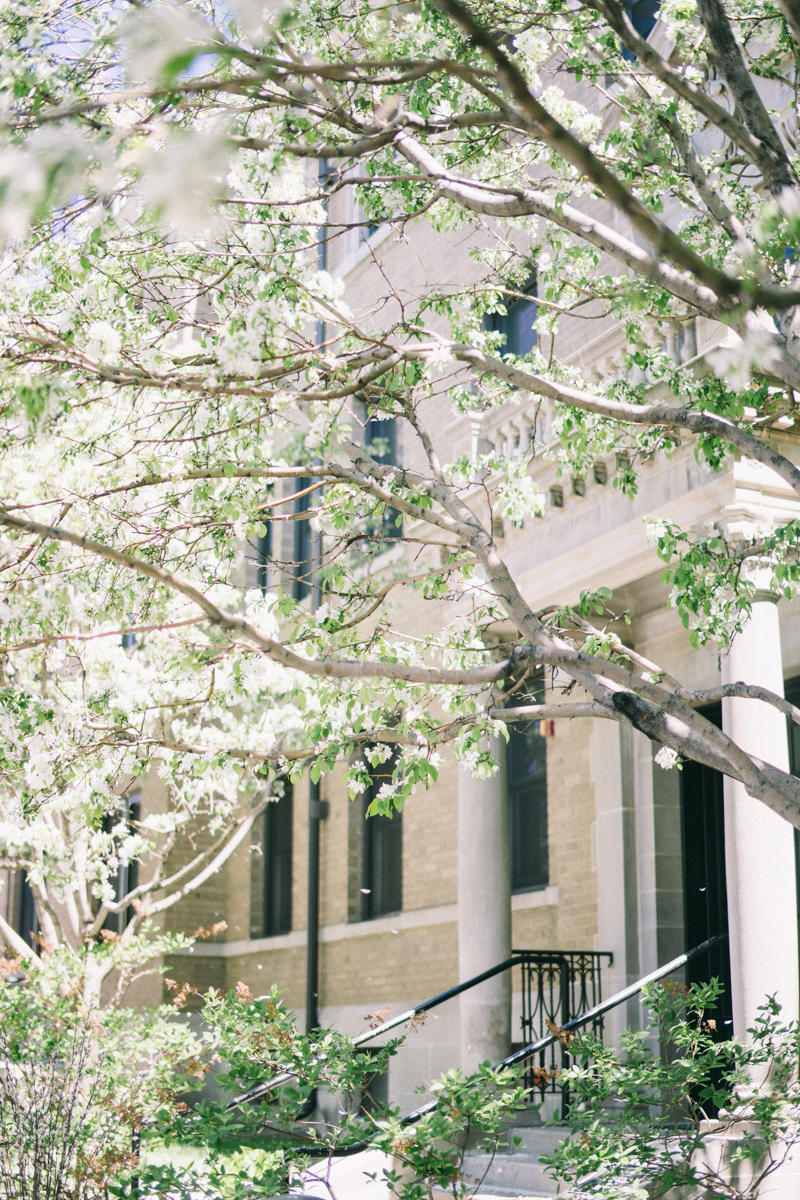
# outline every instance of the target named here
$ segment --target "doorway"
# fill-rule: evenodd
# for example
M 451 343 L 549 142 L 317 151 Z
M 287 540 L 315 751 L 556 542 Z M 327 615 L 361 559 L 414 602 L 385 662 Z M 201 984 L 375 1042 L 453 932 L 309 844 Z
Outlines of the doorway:
M 681 810 L 685 949 L 690 949 L 713 936 L 728 933 L 723 782 L 722 774 L 706 766 L 686 760 L 681 773 Z M 686 965 L 686 984 L 706 983 L 716 976 L 724 987 L 715 1016 L 719 1041 L 732 1037 L 732 997 L 729 941 L 725 939 Z M 698 710 L 715 725 L 722 728 L 721 703 Z

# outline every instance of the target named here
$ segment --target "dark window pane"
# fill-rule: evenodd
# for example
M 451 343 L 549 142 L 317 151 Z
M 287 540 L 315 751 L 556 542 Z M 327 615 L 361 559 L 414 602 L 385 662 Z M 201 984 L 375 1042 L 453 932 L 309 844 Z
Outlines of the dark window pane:
M 361 919 L 366 920 L 402 911 L 402 813 L 395 810 L 391 817 L 379 816 L 366 817 L 367 808 L 377 794 L 382 784 L 392 777 L 393 765 L 389 762 L 373 775 L 373 783 L 363 797 L 364 824 L 362 850 L 362 886 Z
M 535 279 L 531 279 L 523 290 L 532 298 L 522 297 L 506 304 L 506 313 L 488 313 L 484 319 L 485 328 L 489 331 L 501 333 L 505 337 L 500 352 L 518 355 L 525 355 L 531 352 L 537 343 L 537 335 L 533 325 L 537 315 L 537 307 L 535 299 Z
M 637 33 L 646 40 L 657 22 L 660 6 L 660 0 L 626 0 L 625 7 L 628 16 Z M 623 58 L 629 61 L 635 61 L 636 55 L 626 47 L 622 46 L 621 51 Z
M 248 539 L 245 558 L 246 576 L 246 586 L 258 588 L 265 595 L 271 584 L 270 569 L 272 554 L 272 526 L 267 516 L 262 516 L 262 520 L 266 530 L 265 534 L 252 539 Z
M 626 8 L 631 21 L 636 31 L 642 38 L 646 39 L 656 24 L 660 8 L 660 0 L 635 0 L 635 3 L 626 3 Z
M 36 948 L 39 931 L 39 923 L 33 890 L 29 882 L 25 870 L 20 870 L 19 875 L 18 912 L 17 931 L 30 948 Z
M 268 804 L 264 817 L 263 869 L 264 907 L 263 936 L 272 936 L 289 932 L 292 926 L 292 868 L 293 846 L 293 788 L 291 783 L 285 779 L 276 785 L 276 792 L 282 785 L 282 794 Z
M 397 452 L 397 424 L 395 419 L 386 419 L 377 415 L 369 418 L 365 426 L 365 445 L 369 448 L 371 456 L 384 465 L 396 465 L 398 461 Z M 385 507 L 379 535 L 388 540 L 396 539 L 402 537 L 402 522 L 398 510 L 390 507 Z
M 257 586 L 264 595 L 270 586 L 270 561 L 272 553 L 272 526 L 269 520 L 265 521 L 266 533 L 257 539 Z
M 312 531 L 309 519 L 293 522 L 294 543 L 293 548 L 293 572 L 294 576 L 292 594 L 295 600 L 300 601 L 309 593 L 311 585 L 312 563 L 313 552 L 312 547 Z M 311 506 L 311 493 L 297 497 L 294 503 L 294 513 L 307 512 Z M 296 481 L 296 490 L 300 493 L 311 486 L 311 478 L 301 478 Z
M 518 300 L 509 307 L 507 319 L 507 337 L 506 348 L 508 352 L 518 355 L 524 355 L 530 353 L 537 343 L 537 335 L 533 326 L 537 313 L 536 303 L 532 300 Z
M 507 749 L 507 767 L 512 891 L 518 892 L 546 886 L 549 881 L 547 807 L 547 770 L 546 739 L 532 728 L 520 729 L 511 727 Z
M 123 822 L 134 832 L 135 824 L 140 820 L 141 802 L 141 795 L 138 791 L 122 799 L 118 811 L 106 815 L 103 820 L 103 831 L 110 833 L 113 828 Z M 120 863 L 112 882 L 114 889 L 114 899 L 118 900 L 139 885 L 139 863 L 137 859 L 126 864 Z M 134 915 L 134 908 L 130 906 L 121 912 L 109 914 L 102 927 L 120 935 Z

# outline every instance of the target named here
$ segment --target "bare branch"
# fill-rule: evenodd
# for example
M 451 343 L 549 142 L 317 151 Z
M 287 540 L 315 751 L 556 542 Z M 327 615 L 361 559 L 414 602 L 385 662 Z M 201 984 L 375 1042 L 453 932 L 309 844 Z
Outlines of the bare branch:
M 800 725 L 800 709 L 782 697 L 759 685 L 749 685 L 742 682 L 735 682 L 704 690 L 690 690 L 681 687 L 677 694 L 693 704 L 704 705 L 718 702 L 726 698 L 746 698 L 761 701 L 776 708 L 795 724 Z
M 406 132 L 396 139 L 397 150 L 427 175 L 438 180 L 440 194 L 470 210 L 487 216 L 506 217 L 537 215 L 597 247 L 620 262 L 713 319 L 720 319 L 727 309 L 713 289 L 698 283 L 661 260 L 615 230 L 569 204 L 558 205 L 544 193 L 529 188 L 505 189 L 480 181 L 462 180 L 445 170 L 431 154 Z
M 621 422 L 686 429 L 694 434 L 713 434 L 725 440 L 751 458 L 771 468 L 800 496 L 800 470 L 775 448 L 735 424 L 713 414 L 662 404 L 636 405 L 598 396 L 530 374 L 472 348 L 452 346 L 455 359 L 470 363 L 481 371 L 502 379 L 513 386 Z M 421 357 L 425 350 L 415 350 Z
M 582 0 L 587 6 L 602 14 L 621 41 L 653 75 L 667 85 L 675 94 L 689 103 L 723 133 L 756 164 L 771 191 L 780 191 L 783 186 L 793 186 L 795 182 L 785 151 L 741 61 L 741 56 L 728 26 L 728 34 L 747 82 L 761 109 L 761 118 L 751 122 L 749 108 L 746 112 L 749 128 L 678 71 L 672 68 L 650 44 L 637 33 L 627 13 L 616 0 Z M 698 0 L 698 11 L 704 25 L 708 28 L 701 6 L 702 0 Z M 730 49 L 726 47 L 726 61 L 730 61 Z M 737 86 L 742 84 L 737 75 Z
M 595 185 L 611 204 L 627 217 L 635 229 L 652 244 L 655 254 L 665 257 L 709 287 L 723 300 L 735 300 L 747 306 L 790 307 L 800 302 L 800 292 L 758 284 L 754 281 L 737 279 L 716 268 L 689 247 L 680 236 L 655 217 L 590 150 L 554 118 L 530 92 L 525 77 L 487 30 L 456 0 L 436 0 L 436 5 L 462 28 L 496 66 L 499 77 L 510 93 L 530 131 Z
M 255 821 L 270 801 L 266 799 L 251 811 L 217 856 L 197 875 L 180 889 L 156 902 L 148 905 L 148 915 L 153 915 L 168 909 L 200 886 L 213 875 L 217 873 L 250 832 Z M 133 935 L 132 921 L 122 935 L 123 940 Z
M 744 62 L 742 54 L 720 0 L 697 0 L 698 14 L 713 46 L 717 66 L 722 72 L 736 100 L 736 108 L 743 116 L 754 138 L 760 146 L 758 165 L 771 192 L 778 193 L 785 187 L 795 187 L 797 182 L 780 138 L 771 120 Z M 610 5 L 616 0 L 606 0 Z
M 195 625 L 202 622 L 204 618 L 195 617 L 180 621 L 145 625 L 133 625 L 111 630 L 107 630 L 92 634 L 76 633 L 53 635 L 10 645 L 0 646 L 0 654 L 7 654 L 41 646 L 60 642 L 89 641 L 109 637 L 121 637 L 133 634 L 170 630 Z
M 435 685 L 486 685 L 507 677 L 513 668 L 512 660 L 469 670 L 440 670 L 386 662 L 337 662 L 306 659 L 262 634 L 246 620 L 219 608 L 194 586 L 154 565 L 72 532 L 20 519 L 0 510 L 0 525 L 49 539 L 65 542 L 148 577 L 188 598 L 202 609 L 210 623 L 229 632 L 234 632 L 253 642 L 263 652 L 287 668 L 316 677 L 339 678 L 384 678 L 407 682 Z M 387 494 L 391 503 L 397 502 L 391 494 Z

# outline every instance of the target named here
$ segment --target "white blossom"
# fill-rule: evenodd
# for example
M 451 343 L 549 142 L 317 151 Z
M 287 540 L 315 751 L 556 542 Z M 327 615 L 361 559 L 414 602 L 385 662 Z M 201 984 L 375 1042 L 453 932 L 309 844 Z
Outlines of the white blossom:
M 739 338 L 733 331 L 729 331 L 727 344 L 708 354 L 707 358 L 717 375 L 725 378 L 734 391 L 744 391 L 751 381 L 754 368 L 767 373 L 779 364 L 781 356 L 774 334 L 764 328 L 749 329 L 743 338 Z
M 672 770 L 679 762 L 679 755 L 677 751 L 666 746 L 662 746 L 655 755 L 655 762 L 664 770 Z
M 101 320 L 92 323 L 86 333 L 86 350 L 93 357 L 97 358 L 100 362 L 112 365 L 118 361 L 122 342 L 121 334 L 107 321 Z

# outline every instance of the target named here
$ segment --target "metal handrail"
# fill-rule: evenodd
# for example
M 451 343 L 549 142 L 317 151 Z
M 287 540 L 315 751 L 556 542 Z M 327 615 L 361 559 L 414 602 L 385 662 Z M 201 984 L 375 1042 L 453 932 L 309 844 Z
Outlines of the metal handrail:
M 514 1052 L 495 1065 L 494 1069 L 511 1066 L 548 1047 L 563 1036 L 591 1022 L 639 993 L 646 986 L 680 969 L 695 957 L 727 938 L 727 933 L 712 937 L 635 982 L 605 1001 L 601 1002 L 548 1035 Z M 506 969 L 516 961 L 511 959 L 502 964 L 426 1003 L 430 1006 L 465 990 L 469 987 Z M 400 1123 L 404 1126 L 414 1124 L 436 1108 L 439 1101 L 435 1099 L 406 1115 Z M 335 1157 L 348 1157 L 362 1152 L 369 1147 L 367 1142 L 361 1141 L 345 1146 L 335 1147 Z M 396 1018 L 385 1024 L 397 1024 L 401 1018 Z M 372 1037 L 381 1030 L 369 1031 Z M 367 1035 L 361 1035 L 361 1041 L 368 1040 Z
M 727 938 L 727 933 L 714 936 L 630 985 L 607 1000 L 599 1003 L 579 1016 L 565 1023 L 563 1027 L 514 1052 L 495 1065 L 494 1069 L 511 1066 L 548 1047 L 567 1034 L 591 1022 L 641 992 L 644 987 L 678 970 L 695 957 Z M 433 1100 L 403 1118 L 403 1124 L 414 1124 L 427 1113 L 434 1110 L 438 1102 Z
M 519 1049 L 496 1064 L 494 1069 L 511 1066 L 550 1046 L 567 1034 L 595 1020 L 639 993 L 646 986 L 680 969 L 695 957 L 727 938 L 727 933 L 712 937 L 571 1020 L 553 1032 Z M 352 1044 L 358 1046 L 463 992 L 526 960 L 526 956 L 523 952 L 403 1013 L 356 1037 Z M 226 1111 L 270 1091 L 298 1076 L 296 1072 L 284 1072 L 269 1081 L 232 1100 L 226 1107 Z M 404 1117 L 401 1124 L 405 1126 L 414 1124 L 436 1108 L 438 1101 L 434 1099 Z M 350 1156 L 368 1149 L 368 1142 L 361 1141 L 347 1146 L 336 1147 L 336 1157 Z M 137 1125 L 132 1132 L 133 1152 L 138 1156 L 142 1129 Z M 131 1180 L 131 1196 L 139 1196 L 138 1173 Z
M 471 988 L 509 969 L 526 961 L 524 953 L 517 953 L 510 958 L 470 979 L 441 993 L 357 1036 L 353 1040 L 353 1045 L 358 1047 L 432 1009 Z M 264 1095 L 287 1082 L 297 1077 L 297 1072 L 286 1071 L 238 1096 L 228 1103 L 226 1111 Z
M 678 970 L 694 958 L 726 938 L 728 934 L 720 934 L 710 938 L 612 996 L 564 1024 L 557 1033 L 551 1033 L 519 1049 L 496 1065 L 495 1069 L 515 1064 L 555 1043 L 560 1037 L 589 1023 L 636 995 L 647 985 Z M 483 982 L 509 969 L 526 961 L 526 952 L 519 952 L 503 962 L 462 983 L 457 985 L 355 1037 L 352 1044 L 358 1047 Z M 226 1111 L 265 1095 L 299 1076 L 296 1071 L 285 1071 L 231 1100 L 226 1107 Z M 436 1101 L 432 1101 L 404 1117 L 403 1124 L 413 1123 L 435 1108 Z M 348 1154 L 355 1148 L 349 1147 Z

